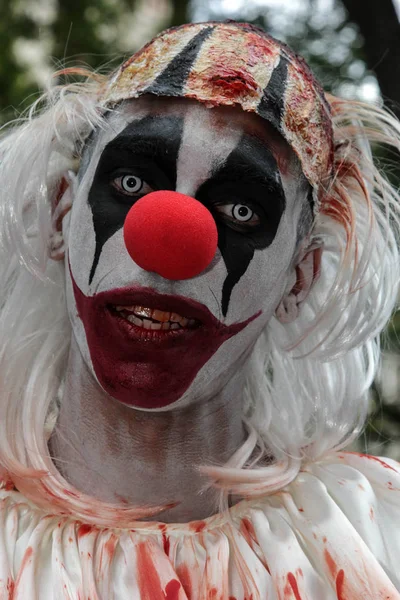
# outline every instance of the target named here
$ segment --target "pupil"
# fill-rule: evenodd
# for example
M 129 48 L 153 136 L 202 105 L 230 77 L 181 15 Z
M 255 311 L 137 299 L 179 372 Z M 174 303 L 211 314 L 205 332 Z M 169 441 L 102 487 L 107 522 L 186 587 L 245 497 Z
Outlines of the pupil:
M 127 182 L 127 185 L 130 187 L 135 187 L 137 184 L 136 178 L 132 177 L 130 177 Z
M 248 214 L 248 208 L 244 206 L 241 206 L 238 210 L 239 215 L 243 217 L 247 216 Z

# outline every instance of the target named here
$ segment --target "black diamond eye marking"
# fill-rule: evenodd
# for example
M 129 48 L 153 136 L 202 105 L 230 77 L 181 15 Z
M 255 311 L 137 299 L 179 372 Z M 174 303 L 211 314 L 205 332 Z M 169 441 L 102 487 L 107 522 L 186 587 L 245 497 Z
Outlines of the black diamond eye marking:
M 154 189 L 175 189 L 177 159 L 183 131 L 183 119 L 179 117 L 163 116 L 146 116 L 130 124 L 106 146 L 100 158 L 88 197 L 88 202 L 92 212 L 95 240 L 95 252 L 89 276 L 89 286 L 93 280 L 104 244 L 119 230 L 123 227 L 127 215 L 132 205 L 140 196 L 131 196 L 120 193 L 110 182 L 118 176 L 133 174 L 137 179 L 144 180 Z

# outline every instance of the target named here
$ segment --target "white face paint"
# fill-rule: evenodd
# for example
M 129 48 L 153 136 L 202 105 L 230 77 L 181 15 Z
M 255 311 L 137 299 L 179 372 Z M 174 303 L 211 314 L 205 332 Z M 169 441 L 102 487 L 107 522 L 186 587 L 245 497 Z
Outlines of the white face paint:
M 258 336 L 273 314 L 285 290 L 297 242 L 299 218 L 308 193 L 308 187 L 292 154 L 275 133 L 268 136 L 268 125 L 259 118 L 236 109 L 220 108 L 208 109 L 196 102 L 145 97 L 128 103 L 110 117 L 106 129 L 98 133 L 89 150 L 90 154 L 76 189 L 68 232 L 67 283 L 67 303 L 74 334 L 85 362 L 102 387 L 114 398 L 143 410 L 165 410 L 211 397 L 219 391 L 245 360 Z M 137 198 L 128 192 L 142 184 L 142 193 L 166 187 L 196 198 L 208 208 L 217 222 L 219 237 L 218 249 L 209 267 L 199 275 L 190 279 L 173 281 L 139 267 L 128 254 L 123 237 L 124 214 Z M 149 325 L 156 318 L 135 320 L 144 315 L 146 307 L 164 312 L 156 314 L 162 320 L 168 311 L 195 321 L 196 329 L 181 320 L 185 330 L 146 330 L 131 322 Z

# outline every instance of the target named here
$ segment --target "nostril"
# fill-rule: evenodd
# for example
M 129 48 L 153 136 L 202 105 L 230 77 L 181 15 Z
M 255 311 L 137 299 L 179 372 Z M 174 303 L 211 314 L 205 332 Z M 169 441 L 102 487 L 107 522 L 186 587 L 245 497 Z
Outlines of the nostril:
M 133 260 L 142 268 L 148 271 L 155 272 L 167 279 L 176 280 L 188 279 L 198 275 L 208 267 L 214 257 L 218 241 L 218 234 L 216 225 L 213 217 L 208 209 L 196 199 L 177 192 L 164 190 L 150 193 L 138 200 L 131 208 L 125 220 L 124 229 L 124 238 L 126 247 Z

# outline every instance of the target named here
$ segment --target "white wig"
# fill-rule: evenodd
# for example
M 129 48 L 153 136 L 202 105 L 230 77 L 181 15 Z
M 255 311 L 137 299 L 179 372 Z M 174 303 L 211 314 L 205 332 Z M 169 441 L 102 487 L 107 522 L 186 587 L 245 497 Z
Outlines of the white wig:
M 306 241 L 309 246 L 323 245 L 321 274 L 304 303 L 298 318 L 285 326 L 273 317 L 257 342 L 250 359 L 250 372 L 244 392 L 243 415 L 249 437 L 225 466 L 200 467 L 222 491 L 247 497 L 274 492 L 288 484 L 297 474 L 302 465 L 351 442 L 361 431 L 367 415 L 368 393 L 379 363 L 379 334 L 390 317 L 396 301 L 398 278 L 398 245 L 400 201 L 398 193 L 372 161 L 370 144 L 386 144 L 400 150 L 400 124 L 390 113 L 374 106 L 331 98 L 335 155 L 334 177 L 324 193 L 321 207 Z M 0 140 L 0 343 L 0 464 L 16 487 L 37 505 L 57 513 L 71 513 L 85 521 L 107 526 L 131 524 L 135 519 L 154 514 L 161 508 L 105 504 L 79 492 L 58 473 L 48 450 L 48 437 L 56 419 L 57 402 L 65 375 L 71 332 L 66 309 L 64 265 L 48 258 L 52 211 L 65 172 L 78 170 L 86 136 L 104 125 L 104 110 L 99 99 L 105 78 L 91 75 L 85 83 L 53 87 L 31 110 L 28 116 L 13 123 Z

